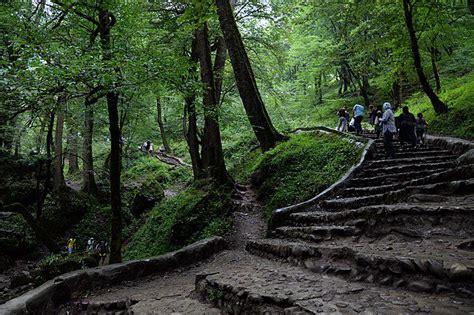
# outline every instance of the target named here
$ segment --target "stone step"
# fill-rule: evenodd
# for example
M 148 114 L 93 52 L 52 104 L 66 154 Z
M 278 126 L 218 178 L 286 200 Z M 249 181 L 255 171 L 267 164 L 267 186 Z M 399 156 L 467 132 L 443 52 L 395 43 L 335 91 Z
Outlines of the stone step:
M 335 211 L 343 209 L 353 209 L 371 205 L 382 204 L 390 204 L 403 201 L 412 195 L 417 194 L 432 194 L 437 195 L 460 194 L 468 193 L 474 191 L 474 179 L 468 179 L 464 180 L 444 182 L 440 182 L 429 184 L 413 186 L 411 184 L 416 181 L 410 182 L 410 185 L 399 189 L 379 194 L 366 195 L 354 197 L 337 197 L 333 199 L 324 200 L 319 203 L 318 207 L 330 211 Z
M 405 151 L 397 151 L 396 154 L 396 158 L 398 159 L 403 158 L 418 157 L 435 156 L 450 155 L 451 153 L 450 151 L 446 150 L 441 150 L 436 149 L 432 150 L 412 151 L 411 150 Z M 377 151 L 375 155 L 376 160 L 377 159 L 384 158 L 385 156 L 385 152 L 379 151 Z
M 435 169 L 427 170 L 416 172 L 409 172 L 393 174 L 387 174 L 376 176 L 364 178 L 359 178 L 357 177 L 349 181 L 347 187 L 365 187 L 394 184 L 400 181 L 408 181 L 416 179 L 420 179 L 424 177 L 432 175 L 446 170 L 444 167 L 439 169 Z
M 308 240 L 314 242 L 319 242 L 324 240 L 328 240 L 332 239 L 336 237 L 341 237 L 354 236 L 360 234 L 361 230 L 354 226 L 345 226 L 330 225 L 326 226 L 312 226 L 292 227 L 290 226 L 280 227 L 271 232 L 277 236 L 295 239 L 299 239 Z
M 403 165 L 419 163 L 429 163 L 446 162 L 455 160 L 459 156 L 453 155 L 444 155 L 440 156 L 429 156 L 425 157 L 403 158 L 393 159 L 388 161 L 386 160 L 377 160 L 370 162 L 368 162 L 364 169 L 368 169 L 379 167 L 393 166 L 398 165 Z
M 443 247 L 432 243 L 425 244 L 435 250 L 439 249 L 437 254 L 432 257 L 414 252 L 410 250 L 404 250 L 404 243 L 393 245 L 392 251 L 386 244 L 380 244 L 383 248 L 371 248 L 370 241 L 363 244 L 345 242 L 343 246 L 322 244 L 316 245 L 303 242 L 297 242 L 275 239 L 266 239 L 248 243 L 246 248 L 250 253 L 269 259 L 278 259 L 298 266 L 302 266 L 318 274 L 335 275 L 350 281 L 360 281 L 370 283 L 377 283 L 384 286 L 391 286 L 412 291 L 421 291 L 433 293 L 448 292 L 469 298 L 474 297 L 474 263 L 470 259 L 474 258 L 474 253 L 469 252 L 467 259 L 459 254 L 454 257 L 450 256 L 456 250 L 448 251 L 443 251 Z M 412 249 L 417 247 L 412 245 Z
M 467 312 L 472 309 L 474 302 L 470 299 L 456 296 L 444 295 L 437 299 L 433 299 L 431 295 L 427 293 L 403 291 L 385 286 L 381 287 L 376 284 L 356 283 L 350 283 L 339 277 L 314 273 L 307 269 L 282 263 L 278 266 L 263 263 L 254 265 L 253 269 L 245 268 L 218 273 L 200 274 L 196 276 L 196 286 L 195 291 L 201 299 L 221 309 L 223 314 L 309 314 L 324 313 L 328 314 L 351 313 L 389 314 L 410 313 L 421 311 L 441 314 Z
M 434 169 L 451 168 L 455 166 L 454 161 L 447 161 L 432 163 L 426 163 L 414 162 L 410 164 L 402 165 L 396 165 L 392 166 L 389 162 L 384 166 L 381 165 L 373 167 L 366 167 L 358 176 L 358 178 L 362 178 L 371 177 L 384 174 L 392 174 L 412 172 L 416 172 Z
M 435 221 L 434 218 L 443 218 L 443 224 L 456 216 L 465 217 L 474 222 L 474 206 L 464 205 L 463 206 L 453 205 L 440 206 L 435 203 L 430 204 L 408 203 L 400 203 L 402 204 L 384 205 L 376 205 L 364 207 L 356 209 L 337 212 L 326 212 L 322 211 L 306 212 L 300 212 L 291 214 L 288 223 L 294 225 L 302 226 L 320 224 L 334 224 L 345 225 L 343 224 L 356 225 L 360 228 L 364 225 L 368 225 L 370 220 L 371 225 L 389 221 L 391 224 L 394 217 L 414 218 L 420 216 L 426 217 L 430 222 Z

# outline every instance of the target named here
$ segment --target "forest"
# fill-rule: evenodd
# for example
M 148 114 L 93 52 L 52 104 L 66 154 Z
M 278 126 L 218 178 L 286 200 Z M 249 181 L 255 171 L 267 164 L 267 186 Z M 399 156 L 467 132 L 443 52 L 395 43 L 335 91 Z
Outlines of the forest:
M 384 102 L 391 102 L 397 115 L 405 104 L 413 114 L 424 113 L 431 134 L 474 140 L 474 1 L 470 0 L 163 0 L 7 0 L 0 3 L 0 255 L 1 303 L 65 272 L 98 265 L 98 261 L 88 249 L 88 241 L 107 241 L 109 264 L 164 254 L 211 236 L 227 236 L 234 227 L 233 212 L 243 205 L 238 196 L 254 191 L 250 203 L 258 203 L 265 223 L 273 210 L 307 200 L 327 188 L 359 160 L 363 147 L 332 132 L 299 132 L 305 128 L 336 128 L 338 110 L 359 104 L 381 108 Z M 67 242 L 74 239 L 72 255 L 67 255 Z M 366 119 L 363 128 L 371 129 Z

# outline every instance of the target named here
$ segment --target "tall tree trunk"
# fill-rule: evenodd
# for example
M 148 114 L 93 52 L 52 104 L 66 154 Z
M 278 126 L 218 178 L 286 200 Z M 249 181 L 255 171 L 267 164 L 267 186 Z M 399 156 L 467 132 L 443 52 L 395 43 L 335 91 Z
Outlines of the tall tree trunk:
M 167 152 L 171 152 L 170 146 L 169 146 L 165 132 L 164 126 L 162 118 L 162 111 L 160 97 L 156 95 L 157 120 L 157 121 L 159 128 L 162 141 L 164 148 L 166 151 Z
M 65 185 L 64 179 L 63 166 L 63 147 L 62 145 L 63 139 L 64 119 L 65 115 L 63 105 L 64 107 L 64 96 L 60 96 L 58 109 L 57 110 L 56 128 L 55 131 L 54 147 L 55 157 L 54 156 L 53 179 L 53 190 L 57 191 Z
M 40 222 L 42 215 L 42 210 L 44 202 L 48 193 L 51 188 L 52 166 L 52 160 L 51 153 L 53 138 L 53 133 L 55 117 L 55 113 L 53 110 L 50 114 L 47 133 L 46 140 L 46 167 L 45 182 L 43 186 L 43 191 L 40 191 L 38 184 L 37 187 L 37 200 L 36 219 Z
M 93 140 L 94 116 L 94 111 L 92 105 L 97 101 L 86 98 L 84 104 L 85 111 L 84 112 L 84 122 L 83 145 L 83 150 L 82 154 L 83 160 L 82 185 L 82 191 L 86 192 L 93 195 L 97 195 L 98 191 L 94 175 L 94 171 L 93 150 L 92 146 Z
M 474 15 L 474 0 L 467 0 L 467 4 L 468 8 L 472 15 Z
M 409 35 L 410 39 L 411 49 L 412 50 L 415 68 L 421 85 L 423 90 L 430 100 L 436 113 L 446 113 L 448 109 L 447 105 L 441 101 L 437 95 L 433 90 L 430 85 L 424 73 L 421 60 L 421 56 L 419 50 L 418 39 L 417 39 L 413 22 L 413 7 L 410 0 L 403 0 L 404 13 L 405 17 L 405 21 Z
M 315 95 L 317 102 L 317 104 L 322 104 L 323 102 L 322 82 L 322 74 L 320 71 L 319 74 L 314 78 L 315 82 Z
M 193 176 L 195 180 L 204 178 L 204 174 L 201 157 L 199 149 L 200 143 L 198 136 L 197 115 L 195 106 L 196 96 L 195 90 L 191 88 L 187 90 L 184 100 L 185 101 L 184 116 L 187 116 L 187 126 L 184 131 L 186 140 L 188 145 L 188 150 L 191 158 L 193 171 Z M 197 81 L 196 74 L 196 67 L 198 60 L 198 55 L 197 51 L 196 38 L 194 37 L 192 41 L 191 54 L 191 65 L 189 69 L 189 76 L 193 81 Z
M 266 151 L 275 146 L 277 142 L 284 139 L 283 135 L 277 132 L 273 125 L 264 105 L 263 101 L 259 92 L 249 59 L 244 46 L 234 17 L 232 8 L 228 0 L 216 0 L 220 24 L 225 40 L 233 68 L 238 89 L 251 125 L 263 151 Z
M 189 153 L 191 158 L 193 171 L 193 176 L 195 180 L 202 179 L 204 176 L 204 174 L 202 166 L 202 162 L 199 150 L 199 140 L 197 134 L 197 118 L 195 108 L 195 101 L 196 97 L 193 91 L 191 94 L 185 97 L 185 110 L 187 114 L 188 119 L 188 123 L 185 132 L 185 138 L 187 142 L 188 146 Z
M 70 175 L 74 175 L 78 172 L 79 168 L 78 161 L 78 135 L 75 129 L 71 129 L 68 138 L 68 160 L 69 164 L 68 169 L 68 174 Z
M 212 67 L 210 46 L 209 44 L 207 24 L 205 22 L 201 29 L 197 30 L 195 34 L 196 38 L 196 43 L 200 67 L 201 79 L 204 87 L 203 96 L 204 122 L 204 132 L 202 142 L 202 158 L 203 168 L 207 177 L 211 178 L 217 182 L 223 184 L 228 183 L 230 178 L 226 170 L 223 154 L 218 119 L 218 105 L 216 97 L 215 82 Z
M 220 103 L 221 97 L 223 79 L 225 67 L 227 56 L 227 49 L 225 45 L 225 40 L 219 35 L 216 42 L 216 52 L 213 71 L 215 76 L 214 81 L 215 79 L 215 83 L 216 99 L 218 104 Z
M 111 84 L 108 88 L 106 96 L 109 120 L 109 127 L 111 144 L 110 159 L 110 179 L 111 207 L 112 213 L 111 224 L 110 263 L 116 263 L 121 262 L 122 258 L 121 254 L 122 238 L 122 224 L 121 201 L 121 193 L 120 189 L 121 183 L 121 155 L 120 144 L 121 140 L 119 115 L 118 110 L 118 106 L 119 96 L 118 92 L 114 90 L 115 84 Z M 102 58 L 105 63 L 112 60 L 111 41 L 110 31 L 115 23 L 115 17 L 104 7 L 99 10 L 99 30 L 102 53 Z
M 438 51 L 435 47 L 431 47 L 430 50 L 431 61 L 433 74 L 435 79 L 436 87 L 436 91 L 438 94 L 441 90 L 441 85 L 440 78 L 437 65 L 437 57 Z

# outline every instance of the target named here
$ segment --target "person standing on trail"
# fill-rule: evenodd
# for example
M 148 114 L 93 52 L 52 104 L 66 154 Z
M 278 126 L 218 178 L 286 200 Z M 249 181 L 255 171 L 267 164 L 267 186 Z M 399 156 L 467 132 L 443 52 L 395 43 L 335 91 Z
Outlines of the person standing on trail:
M 104 240 L 102 240 L 97 244 L 96 249 L 97 254 L 98 252 L 99 260 L 99 266 L 104 265 L 107 256 L 108 250 L 108 245 L 106 241 Z
M 416 120 L 413 114 L 409 112 L 409 108 L 405 105 L 402 110 L 402 114 L 400 114 L 398 118 L 399 120 L 399 140 L 402 147 L 406 143 L 410 143 L 413 147 L 416 146 L 416 137 L 415 132 Z
M 391 109 L 391 104 L 387 102 L 383 105 L 384 112 L 380 121 L 383 125 L 382 129 L 385 152 L 387 159 L 393 159 L 396 157 L 395 150 L 393 146 L 393 138 L 395 133 L 397 132 L 395 124 L 395 117 Z
M 372 127 L 373 126 L 375 125 L 375 121 L 377 113 L 377 109 L 372 105 L 370 105 L 369 108 L 369 123 Z M 375 132 L 375 128 L 374 126 L 374 130 Z
M 383 123 L 381 121 L 382 116 L 382 112 L 381 111 L 377 111 L 374 123 L 374 128 L 377 136 L 377 140 L 379 138 L 382 131 L 383 125 L 382 127 Z
M 365 110 L 364 106 L 360 105 L 361 104 L 356 104 L 353 108 L 354 125 L 356 130 L 356 133 L 359 134 L 363 132 L 361 123 L 364 115 Z
M 428 125 L 425 119 L 424 118 L 422 113 L 418 113 L 417 115 L 416 124 L 416 128 L 417 145 L 423 144 L 424 146 L 424 136 L 426 132 Z
M 147 141 L 148 146 L 147 149 L 147 153 L 151 156 L 153 156 L 154 151 L 154 147 L 152 142 L 151 141 Z
M 336 130 L 342 132 L 347 131 L 347 126 L 348 122 L 346 116 L 346 110 L 343 108 L 341 108 L 338 112 L 339 121 Z
M 73 252 L 76 240 L 76 239 L 71 237 L 67 242 L 66 248 L 67 246 L 68 255 L 71 255 Z

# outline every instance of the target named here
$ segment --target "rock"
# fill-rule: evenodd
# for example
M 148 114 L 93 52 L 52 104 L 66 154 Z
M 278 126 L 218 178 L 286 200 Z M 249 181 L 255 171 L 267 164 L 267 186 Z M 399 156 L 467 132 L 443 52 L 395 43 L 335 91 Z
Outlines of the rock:
M 374 274 L 373 276 L 372 274 L 368 276 L 365 281 L 370 282 L 368 283 L 373 283 L 374 281 Z
M 459 165 L 465 165 L 474 164 L 474 149 L 470 149 L 459 157 L 457 158 L 456 163 Z
M 34 281 L 32 276 L 31 275 L 28 271 L 23 271 L 11 278 L 10 288 L 14 288 L 26 285 Z
M 385 285 L 389 285 L 391 283 L 392 279 L 392 277 L 390 276 L 388 276 L 384 278 L 380 281 L 380 284 Z
M 408 284 L 408 289 L 413 291 L 420 292 L 430 292 L 432 289 L 432 285 L 425 281 L 413 281 Z
M 468 250 L 473 251 L 474 249 L 474 240 L 467 240 L 469 241 L 465 241 L 455 246 L 458 248 L 464 250 Z
M 436 287 L 436 293 L 450 292 L 452 290 L 449 287 L 441 284 L 438 284 Z
M 468 281 L 472 278 L 472 273 L 468 267 L 463 264 L 459 263 L 454 263 L 449 269 L 448 275 L 451 280 L 456 281 Z
M 444 278 L 446 274 L 444 269 L 442 263 L 436 260 L 432 259 L 428 259 L 425 264 L 428 270 L 437 277 L 440 278 Z
M 403 269 L 405 269 L 407 271 L 416 271 L 415 266 L 412 260 L 408 258 L 398 258 L 398 260 Z

